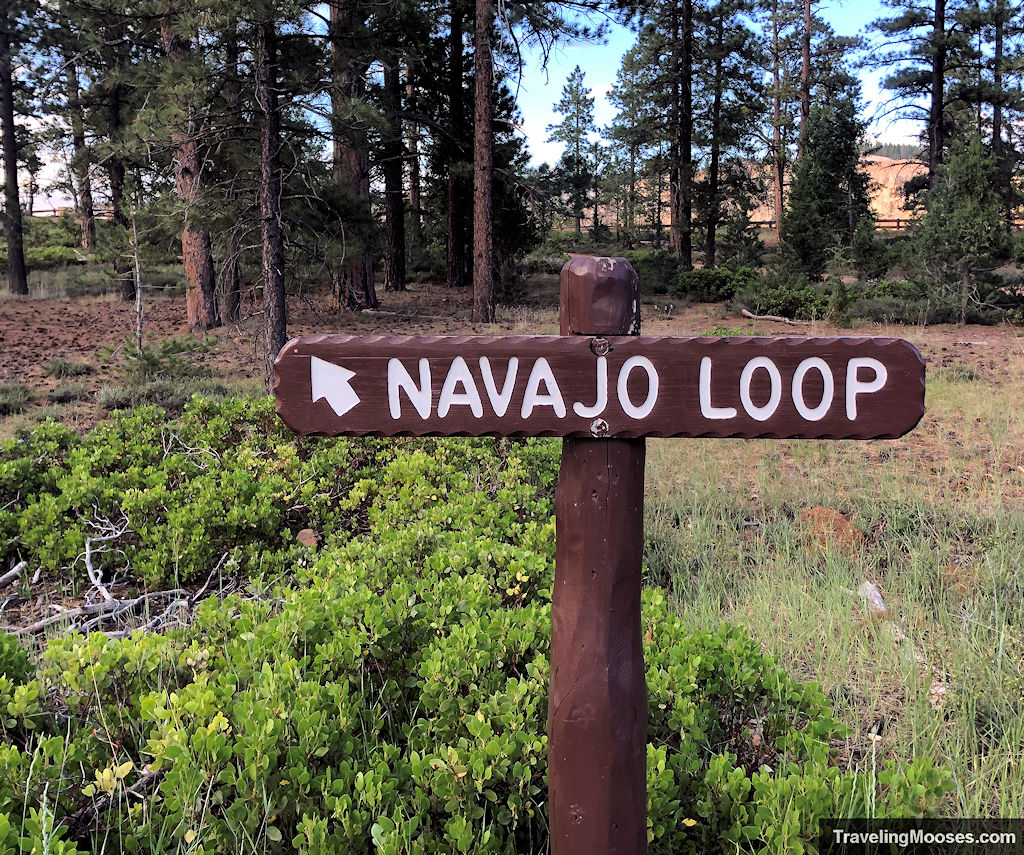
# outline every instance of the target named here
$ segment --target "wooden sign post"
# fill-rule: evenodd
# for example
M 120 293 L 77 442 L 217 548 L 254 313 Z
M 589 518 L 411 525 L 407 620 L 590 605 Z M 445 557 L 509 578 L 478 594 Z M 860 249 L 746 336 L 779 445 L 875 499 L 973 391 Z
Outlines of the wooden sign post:
M 641 628 L 641 571 L 643 540 L 643 500 L 646 439 L 564 438 L 556 497 L 556 561 L 552 603 L 551 672 L 548 711 L 548 753 L 549 821 L 552 855 L 634 854 L 646 852 L 646 750 L 648 711 Z M 624 259 L 576 257 L 561 272 L 560 333 L 592 336 L 595 356 L 605 349 L 601 337 L 640 334 L 639 285 L 635 271 Z
M 645 441 L 646 436 L 867 439 L 899 437 L 914 428 L 924 413 L 924 362 L 912 344 L 888 338 L 641 338 L 638 280 L 626 259 L 576 256 L 561 271 L 560 336 L 310 336 L 289 341 L 274 363 L 277 412 L 287 425 L 300 434 L 564 436 L 556 503 L 556 562 L 552 609 L 551 680 L 549 695 L 549 817 L 553 855 L 642 855 L 646 850 L 646 758 L 647 702 L 640 619 Z

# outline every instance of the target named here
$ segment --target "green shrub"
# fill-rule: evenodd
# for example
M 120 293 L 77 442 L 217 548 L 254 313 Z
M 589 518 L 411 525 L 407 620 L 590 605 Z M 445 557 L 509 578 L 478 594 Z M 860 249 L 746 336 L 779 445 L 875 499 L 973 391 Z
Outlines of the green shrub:
M 130 336 L 121 347 L 116 349 L 102 348 L 99 353 L 101 359 L 107 362 L 112 361 L 115 354 L 120 350 L 121 358 L 116 364 L 116 372 L 129 383 L 141 383 L 159 378 L 185 378 L 206 377 L 210 376 L 210 370 L 189 356 L 193 354 L 205 352 L 212 345 L 213 339 L 201 339 L 190 334 L 183 336 L 164 339 L 155 345 L 140 344 Z
M 74 248 L 62 246 L 44 246 L 40 247 L 29 247 L 25 249 L 25 259 L 27 267 L 31 269 L 50 269 L 71 264 L 79 263 L 80 259 Z
M 653 250 L 640 250 L 638 251 L 624 251 L 621 256 L 628 260 L 637 273 L 642 294 L 666 294 L 677 284 L 678 270 L 678 263 L 675 254 L 669 251 Z
M 226 550 L 228 571 L 250 575 L 246 590 L 200 603 L 189 626 L 116 640 L 99 633 L 53 637 L 25 682 L 0 681 L 0 846 L 15 836 L 52 839 L 63 818 L 84 815 L 99 798 L 107 809 L 73 841 L 86 851 L 165 852 L 527 853 L 546 850 L 546 731 L 554 550 L 553 497 L 560 445 L 550 440 L 434 439 L 297 439 L 281 428 L 268 401 L 193 401 L 176 422 L 151 408 L 116 415 L 81 439 L 50 423 L 3 445 L 0 505 L 11 495 L 20 545 L 40 565 L 55 556 L 73 568 L 90 514 L 126 519 L 132 531 L 117 545 L 136 573 L 152 579 L 202 578 Z M 845 736 L 817 686 L 792 680 L 737 626 L 691 633 L 659 589 L 646 589 L 643 602 L 650 715 L 648 751 L 649 852 L 795 851 L 814 842 L 821 817 L 866 815 L 874 803 L 891 816 L 928 814 L 949 787 L 947 774 L 922 762 L 868 776 L 842 770 L 831 744 Z M 295 544 L 292 530 L 311 527 L 324 538 L 316 551 Z M 126 790 L 151 779 L 146 799 L 126 798 Z
M 6 678 L 16 685 L 25 683 L 31 672 L 28 654 L 21 646 L 16 636 L 0 631 L 0 678 Z
M 692 300 L 702 302 L 725 302 L 733 299 L 738 290 L 751 287 L 756 281 L 756 275 L 752 270 L 746 269 L 734 271 L 723 268 L 715 269 L 697 269 L 680 272 L 672 292 L 676 296 L 687 297 Z
M 822 318 L 827 314 L 830 304 L 830 297 L 809 283 L 800 288 L 787 285 L 780 285 L 773 287 L 764 287 L 755 291 L 750 309 L 757 315 L 769 315 L 800 319 Z

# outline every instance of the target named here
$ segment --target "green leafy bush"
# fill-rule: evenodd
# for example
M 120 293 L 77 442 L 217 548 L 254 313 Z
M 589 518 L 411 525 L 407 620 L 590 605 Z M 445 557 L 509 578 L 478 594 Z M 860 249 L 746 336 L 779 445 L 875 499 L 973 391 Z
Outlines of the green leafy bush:
M 15 684 L 23 684 L 29 676 L 30 668 L 28 654 L 21 646 L 16 637 L 0 630 L 0 678 L 5 677 Z
M 752 270 L 746 269 L 734 271 L 723 268 L 714 269 L 697 269 L 679 272 L 673 291 L 674 295 L 688 298 L 701 302 L 721 302 L 732 300 L 739 289 L 751 287 L 756 281 L 756 275 Z
M 785 284 L 772 287 L 764 287 L 755 291 L 751 304 L 751 309 L 755 314 L 781 316 L 791 318 L 806 319 L 821 318 L 828 312 L 831 298 L 813 285 L 807 284 L 802 287 L 795 287 Z
M 78 263 L 80 260 L 74 248 L 59 246 L 44 246 L 42 247 L 29 247 L 25 249 L 25 259 L 27 267 L 31 269 L 50 269 L 55 267 Z
M 621 256 L 628 260 L 637 273 L 642 294 L 667 294 L 677 284 L 678 270 L 678 262 L 673 252 L 659 250 L 639 250 L 635 251 L 624 251 Z
M 559 445 L 553 441 L 297 439 L 284 433 L 267 402 L 195 402 L 173 423 L 151 408 L 120 415 L 78 440 L 50 424 L 5 446 L 0 488 L 12 490 L 15 469 L 34 454 L 49 464 L 14 504 L 21 532 L 80 528 L 70 548 L 58 537 L 33 555 L 81 549 L 82 519 L 90 508 L 124 512 L 135 535 L 122 545 L 134 568 L 204 567 L 225 544 L 234 544 L 234 567 L 254 576 L 252 588 L 198 605 L 190 625 L 166 634 L 62 636 L 49 641 L 31 678 L 19 686 L 0 682 L 0 838 L 62 835 L 88 852 L 529 853 L 546 851 L 546 723 L 554 549 L 553 496 Z M 919 764 L 872 779 L 840 769 L 830 743 L 844 736 L 816 685 L 794 682 L 737 627 L 690 633 L 657 588 L 642 598 L 651 718 L 648 758 L 650 852 L 797 850 L 814 839 L 820 817 L 865 814 L 869 795 L 894 815 L 928 813 L 948 787 L 947 775 Z M 287 547 L 292 526 L 311 526 L 324 537 L 319 550 Z M 105 808 L 89 823 L 64 832 L 69 817 L 85 815 L 91 804 Z M 204 561 L 197 552 L 205 538 L 219 544 Z M 203 536 L 186 549 L 180 541 L 198 528 Z M 177 540 L 177 557 L 160 551 Z M 145 798 L 125 797 L 131 786 Z

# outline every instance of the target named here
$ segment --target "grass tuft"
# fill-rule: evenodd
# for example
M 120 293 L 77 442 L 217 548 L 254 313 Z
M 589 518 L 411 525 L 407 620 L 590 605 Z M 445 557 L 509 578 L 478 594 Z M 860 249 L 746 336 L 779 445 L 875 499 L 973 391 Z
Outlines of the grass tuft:
M 43 366 L 44 371 L 47 375 L 57 379 L 62 379 L 86 375 L 92 372 L 93 368 L 89 364 L 65 359 L 60 357 L 49 360 Z
M 27 386 L 16 383 L 1 383 L 0 388 L 0 416 L 6 416 L 22 412 L 26 409 L 31 399 L 31 393 Z

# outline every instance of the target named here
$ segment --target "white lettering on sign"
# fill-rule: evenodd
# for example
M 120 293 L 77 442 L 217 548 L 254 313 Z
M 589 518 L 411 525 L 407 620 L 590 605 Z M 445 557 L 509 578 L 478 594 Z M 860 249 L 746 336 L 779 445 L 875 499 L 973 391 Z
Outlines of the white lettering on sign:
M 460 356 L 454 359 L 450 367 L 441 391 L 438 403 L 437 412 L 438 417 L 445 418 L 452 406 L 469 406 L 474 417 L 483 418 L 483 406 L 473 377 L 465 360 Z M 465 391 L 460 393 L 456 392 L 456 387 L 461 384 Z
M 740 381 L 740 398 L 744 409 L 750 417 L 758 421 L 765 421 L 773 415 L 781 400 L 782 390 L 782 379 L 779 370 L 768 357 L 761 356 L 748 361 L 741 374 Z M 750 394 L 750 388 L 754 372 L 759 368 L 767 371 L 770 378 L 771 390 L 768 402 L 761 407 L 753 404 Z
M 656 404 L 659 387 L 659 376 L 652 362 L 645 356 L 633 356 L 626 360 L 619 372 L 617 386 L 617 393 L 620 405 L 625 413 L 632 418 L 641 419 L 650 414 Z M 628 382 L 629 374 L 635 368 L 642 368 L 648 375 L 648 394 L 643 404 L 638 407 L 633 404 L 628 395 Z
M 701 413 L 704 418 L 711 420 L 721 420 L 734 418 L 737 414 L 737 410 L 733 407 L 714 407 L 711 400 L 712 359 L 704 356 L 701 360 L 699 379 L 699 400 Z
M 846 393 L 846 412 L 848 420 L 852 421 L 857 418 L 857 395 L 876 392 L 883 388 L 887 380 L 887 369 L 879 360 L 868 357 L 860 357 L 849 360 L 847 368 Z M 871 381 L 863 382 L 858 379 L 859 368 L 870 368 L 876 375 Z
M 429 360 L 425 358 L 418 359 L 420 383 L 417 387 L 408 371 L 399 359 L 391 358 L 388 363 L 388 372 L 387 383 L 390 414 L 393 419 L 399 419 L 401 415 L 400 390 L 404 389 L 409 399 L 422 419 L 426 419 L 430 416 L 432 393 Z
M 794 372 L 791 385 L 792 400 L 799 415 L 807 421 L 819 421 L 824 418 L 833 405 L 835 396 L 835 380 L 832 370 L 826 361 L 819 357 L 810 357 L 800 362 Z M 744 411 L 754 420 L 767 421 L 777 410 L 781 402 L 784 384 L 780 370 L 769 357 L 760 356 L 747 361 L 741 373 L 738 392 Z M 848 360 L 846 376 L 846 416 L 851 422 L 857 419 L 857 396 L 880 391 L 888 381 L 887 369 L 879 360 L 868 357 L 859 357 Z M 714 406 L 712 399 L 712 358 L 707 356 L 701 358 L 698 386 L 698 397 L 701 415 L 707 420 L 723 420 L 735 418 L 739 412 L 733 406 Z M 755 372 L 760 369 L 767 371 L 770 382 L 769 400 L 763 405 L 756 405 L 751 398 L 751 388 Z M 807 374 L 816 370 L 822 378 L 822 397 L 816 406 L 810 407 L 805 400 L 804 385 Z M 859 371 L 863 368 L 870 369 L 874 375 L 871 380 L 859 380 Z
M 777 364 L 768 356 L 756 356 L 743 366 L 736 391 L 745 414 L 755 421 L 766 422 L 778 411 L 787 385 Z M 823 420 L 835 404 L 836 382 L 832 367 L 821 357 L 808 357 L 798 364 L 787 387 L 798 415 L 809 423 Z M 648 357 L 637 355 L 627 358 L 617 373 L 615 394 L 624 415 L 639 421 L 651 415 L 659 397 L 660 381 L 658 369 Z M 433 407 L 430 360 L 418 359 L 418 383 L 400 359 L 390 358 L 387 369 L 388 400 L 391 417 L 396 420 L 402 417 L 402 393 L 423 420 L 429 419 Z M 485 402 L 466 359 L 458 355 L 450 363 L 437 400 L 436 417 L 446 418 L 458 407 L 468 407 L 475 419 L 484 418 Z M 310 371 L 313 401 L 325 399 L 339 417 L 361 402 L 348 382 L 356 373 L 330 362 L 311 356 Z M 566 402 L 548 360 L 542 356 L 534 361 L 526 381 L 520 413 L 521 418 L 529 419 L 537 407 L 550 407 L 559 420 L 567 416 Z M 872 357 L 858 357 L 848 360 L 846 370 L 845 408 L 848 421 L 856 421 L 858 397 L 883 390 L 889 376 L 885 364 Z M 479 357 L 479 366 L 487 401 L 497 417 L 505 417 L 511 404 L 519 377 L 519 357 L 507 358 L 503 377 L 497 378 L 489 357 Z M 698 391 L 700 415 L 707 420 L 726 420 L 738 417 L 736 406 L 716 406 L 712 399 L 712 357 L 705 356 L 700 359 Z M 609 360 L 602 355 L 595 360 L 595 400 L 591 406 L 579 400 L 572 404 L 572 411 L 581 418 L 595 418 L 606 411 L 609 403 Z M 641 403 L 635 402 L 629 394 L 629 378 L 637 369 L 647 375 L 647 394 Z M 821 377 L 822 388 L 820 400 L 812 407 L 805 398 L 806 377 L 814 371 Z M 751 395 L 758 370 L 768 373 L 769 393 L 766 403 L 756 404 Z M 861 379 L 864 372 L 870 372 L 870 379 Z
M 797 367 L 792 382 L 792 393 L 794 404 L 800 416 L 809 421 L 819 421 L 824 417 L 832 404 L 834 396 L 834 379 L 830 368 L 824 360 L 818 357 L 812 357 L 802 361 Z M 807 373 L 813 369 L 819 372 L 823 381 L 822 397 L 818 405 L 813 408 L 807 407 L 803 392 L 803 381 Z
M 518 371 L 519 361 L 517 357 L 513 357 L 509 360 L 501 392 L 497 390 L 488 357 L 480 357 L 479 362 L 484 383 L 492 408 L 497 416 L 503 417 L 506 413 L 510 404 Z
M 561 393 L 548 362 L 542 357 L 536 360 L 528 380 L 520 415 L 525 419 L 530 417 L 534 408 L 540 406 L 551 406 L 558 418 L 564 418 L 566 414 L 566 408 Z M 544 395 L 540 393 L 540 383 L 543 383 L 547 391 Z
M 580 402 L 573 403 L 573 411 L 579 416 L 585 418 L 592 418 L 601 414 L 607 406 L 608 388 L 608 379 L 607 358 L 603 356 L 597 358 L 596 403 L 589 408 Z

